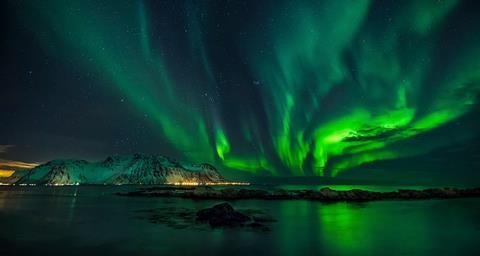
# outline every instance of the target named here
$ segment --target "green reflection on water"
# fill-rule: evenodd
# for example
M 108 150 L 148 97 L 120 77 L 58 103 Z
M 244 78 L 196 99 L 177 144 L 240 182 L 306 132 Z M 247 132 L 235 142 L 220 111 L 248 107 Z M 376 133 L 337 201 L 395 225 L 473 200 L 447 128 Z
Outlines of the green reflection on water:
M 280 202 L 280 218 L 282 222 L 276 227 L 280 229 L 276 235 L 278 243 L 277 253 L 283 255 L 293 255 L 299 252 L 308 252 L 325 253 L 329 255 L 367 255 L 371 254 L 390 255 L 432 254 L 428 251 L 438 251 L 438 241 L 445 237 L 435 237 L 441 219 L 449 219 L 449 213 L 445 214 L 445 206 L 444 201 L 430 200 L 432 201 L 394 201 L 359 203 L 338 202 L 334 203 L 322 203 L 306 201 L 290 201 Z M 439 202 L 442 207 L 437 215 L 432 212 L 432 207 L 436 207 Z M 460 232 L 461 237 L 466 235 Z M 396 250 L 392 253 L 392 247 Z
M 318 207 L 318 213 L 319 225 L 317 228 L 321 229 L 323 233 L 329 234 L 331 235 L 319 237 L 323 240 L 323 243 L 329 244 L 337 250 L 339 250 L 352 253 L 356 251 L 363 251 L 371 245 L 368 243 L 362 242 L 362 237 L 358 237 L 362 233 L 357 230 L 366 230 L 364 225 L 368 225 L 369 220 L 362 219 L 356 212 L 359 206 L 345 203 L 335 203 L 322 207 Z

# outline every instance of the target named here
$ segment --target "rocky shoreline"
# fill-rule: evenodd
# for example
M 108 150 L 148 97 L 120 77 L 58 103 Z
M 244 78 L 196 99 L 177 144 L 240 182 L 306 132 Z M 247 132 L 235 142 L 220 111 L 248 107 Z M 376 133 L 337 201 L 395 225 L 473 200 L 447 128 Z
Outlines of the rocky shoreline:
M 391 192 L 378 192 L 356 189 L 341 191 L 333 190 L 329 188 L 323 188 L 319 190 L 288 190 L 280 189 L 270 190 L 258 189 L 236 188 L 214 188 L 207 186 L 200 186 L 196 187 L 154 187 L 131 192 L 117 193 L 120 196 L 143 197 L 174 197 L 194 199 L 237 200 L 250 199 L 273 200 L 296 200 L 301 199 L 305 200 L 326 201 L 363 201 L 386 200 L 409 200 L 432 199 L 467 198 L 468 197 L 480 197 L 480 188 L 461 189 L 459 188 L 435 188 L 420 190 L 409 190 L 403 189 Z

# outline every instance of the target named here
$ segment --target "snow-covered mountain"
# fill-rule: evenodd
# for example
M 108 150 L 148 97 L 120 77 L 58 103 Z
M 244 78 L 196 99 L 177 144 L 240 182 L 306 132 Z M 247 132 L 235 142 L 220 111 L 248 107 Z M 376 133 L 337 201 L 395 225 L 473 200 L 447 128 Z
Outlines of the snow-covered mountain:
M 206 183 L 223 182 L 224 179 L 215 168 L 215 167 L 209 164 L 183 164 L 164 156 L 153 154 L 136 154 L 125 156 L 109 156 L 104 161 L 96 162 L 90 162 L 83 160 L 54 160 L 36 167 L 25 172 L 13 182 L 20 184 L 97 184 L 149 184 L 182 183 L 187 182 Z

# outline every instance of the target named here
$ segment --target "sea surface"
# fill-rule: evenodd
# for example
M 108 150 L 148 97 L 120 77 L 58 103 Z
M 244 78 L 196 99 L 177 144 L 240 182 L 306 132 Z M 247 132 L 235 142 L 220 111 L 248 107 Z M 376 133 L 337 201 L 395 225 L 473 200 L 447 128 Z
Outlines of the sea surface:
M 270 231 L 239 228 L 213 229 L 203 224 L 171 225 L 167 223 L 153 223 L 147 215 L 157 211 L 165 213 L 164 209 L 184 209 L 193 211 L 212 206 L 220 201 L 203 201 L 175 198 L 117 197 L 114 192 L 136 190 L 134 186 L 104 186 L 24 187 L 0 186 L 0 255 L 222 255 L 480 255 L 480 198 L 437 200 L 401 201 L 381 201 L 361 203 L 327 203 L 298 200 L 265 201 L 261 200 L 243 200 L 229 202 L 237 209 L 262 211 L 278 221 L 269 224 Z M 356 186 L 330 186 L 336 189 L 360 188 L 381 191 L 396 190 L 392 187 Z M 298 187 L 284 186 L 292 190 Z

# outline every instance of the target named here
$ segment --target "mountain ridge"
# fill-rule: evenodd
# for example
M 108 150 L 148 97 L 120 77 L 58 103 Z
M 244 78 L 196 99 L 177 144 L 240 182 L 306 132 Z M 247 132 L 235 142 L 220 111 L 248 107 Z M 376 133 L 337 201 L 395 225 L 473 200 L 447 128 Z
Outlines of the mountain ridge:
M 97 184 L 112 185 L 135 184 L 197 183 L 208 183 L 225 182 L 224 178 L 213 165 L 206 163 L 194 164 L 186 163 L 182 163 L 165 156 L 158 154 L 143 154 L 137 153 L 132 155 L 121 155 L 109 156 L 102 160 L 94 162 L 78 159 L 55 159 L 28 170 L 14 173 L 9 179 L 5 179 L 7 183 L 18 184 L 61 185 Z

